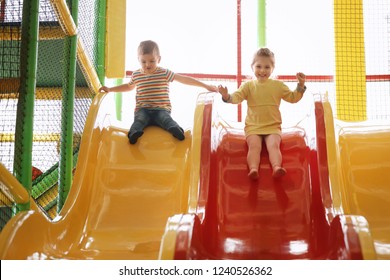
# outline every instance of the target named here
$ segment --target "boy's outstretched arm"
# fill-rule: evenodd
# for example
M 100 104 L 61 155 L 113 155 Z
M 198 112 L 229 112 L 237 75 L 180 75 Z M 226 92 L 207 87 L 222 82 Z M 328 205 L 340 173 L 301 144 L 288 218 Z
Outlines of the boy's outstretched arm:
M 134 83 L 133 85 L 131 85 L 126 83 L 124 84 L 112 87 L 102 86 L 99 90 L 99 92 L 105 93 L 114 92 L 125 92 L 133 90 L 135 87 Z
M 188 85 L 201 87 L 206 89 L 209 91 L 213 92 L 217 92 L 218 90 L 216 86 L 206 84 L 202 82 L 191 77 L 186 76 L 178 74 L 175 74 L 174 79 L 175 81 Z

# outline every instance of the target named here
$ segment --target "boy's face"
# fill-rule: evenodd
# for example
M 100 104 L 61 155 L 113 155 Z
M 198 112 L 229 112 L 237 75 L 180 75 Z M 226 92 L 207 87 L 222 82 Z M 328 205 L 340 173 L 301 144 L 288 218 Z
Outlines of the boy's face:
M 255 59 L 253 66 L 252 67 L 254 74 L 259 81 L 262 82 L 268 80 L 272 73 L 274 68 L 273 65 L 271 58 L 267 57 L 259 56 Z
M 155 54 L 144 54 L 138 56 L 138 59 L 145 74 L 150 74 L 154 73 L 160 61 L 161 57 Z

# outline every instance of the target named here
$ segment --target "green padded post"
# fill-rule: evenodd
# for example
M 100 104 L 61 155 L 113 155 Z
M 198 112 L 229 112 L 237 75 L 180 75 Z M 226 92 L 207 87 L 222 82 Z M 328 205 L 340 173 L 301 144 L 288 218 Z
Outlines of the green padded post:
M 118 120 L 122 120 L 122 109 L 123 97 L 123 93 L 116 93 L 115 95 L 116 113 L 116 117 Z M 119 85 L 123 83 L 123 79 L 116 79 L 115 81 L 115 85 Z
M 73 168 L 73 136 L 74 106 L 77 58 L 77 35 L 73 35 L 65 39 L 65 46 L 64 61 L 69 63 L 64 63 L 64 80 L 62 102 L 62 119 L 60 154 L 59 172 L 58 195 L 57 213 L 60 212 L 65 202 L 71 187 L 73 176 L 72 172 Z M 78 0 L 69 0 L 67 3 L 75 24 L 77 27 L 78 17 Z
M 106 5 L 107 1 L 105 0 L 100 0 L 99 2 L 98 15 L 99 16 L 97 24 L 98 24 L 97 33 L 97 73 L 99 80 L 101 84 L 105 84 L 105 45 L 106 23 Z
M 32 157 L 33 135 L 34 101 L 36 86 L 37 60 L 38 52 L 39 12 L 39 0 L 23 0 L 22 28 L 21 43 L 20 66 L 20 86 L 17 110 L 17 118 L 15 132 L 14 174 L 19 181 L 26 189 L 31 196 L 32 184 Z M 17 211 L 22 210 L 28 210 L 30 207 L 29 203 L 22 205 L 17 205 Z
M 266 45 L 266 0 L 258 0 L 258 43 L 258 47 L 265 47 Z

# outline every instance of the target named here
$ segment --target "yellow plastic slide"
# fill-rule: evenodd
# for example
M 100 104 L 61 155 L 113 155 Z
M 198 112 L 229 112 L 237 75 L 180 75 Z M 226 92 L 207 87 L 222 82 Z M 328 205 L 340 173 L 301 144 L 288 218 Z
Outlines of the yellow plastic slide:
M 18 214 L 7 223 L 0 235 L 0 259 L 158 259 L 161 240 L 168 217 L 178 213 L 188 212 L 189 202 L 188 198 L 191 185 L 196 186 L 199 179 L 199 172 L 190 172 L 199 169 L 200 138 L 198 134 L 202 118 L 195 115 L 194 132 L 186 131 L 186 140 L 177 141 L 171 134 L 157 127 L 149 127 L 135 145 L 130 145 L 127 137 L 128 123 L 122 125 L 115 119 L 114 102 L 111 94 L 105 95 L 97 94 L 90 109 L 82 139 L 77 167 L 72 187 L 66 202 L 58 217 L 51 222 L 41 211 L 36 209 Z M 200 107 L 196 111 L 202 116 Z
M 327 149 L 329 168 L 329 178 L 331 186 L 332 197 L 336 213 L 341 213 L 362 216 L 367 219 L 378 259 L 390 259 L 390 123 L 368 122 L 343 122 L 333 119 L 331 105 L 327 101 L 323 103 L 325 116 Z

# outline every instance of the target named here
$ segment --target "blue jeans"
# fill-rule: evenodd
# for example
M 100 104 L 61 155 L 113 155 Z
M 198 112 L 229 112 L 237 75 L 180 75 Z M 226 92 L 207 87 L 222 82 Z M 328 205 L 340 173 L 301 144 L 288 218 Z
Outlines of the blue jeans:
M 155 125 L 160 127 L 167 131 L 172 128 L 176 127 L 181 129 L 177 122 L 173 120 L 169 111 L 163 110 L 153 110 L 142 108 L 135 112 L 134 117 L 134 122 L 130 128 L 129 135 L 135 132 L 143 132 L 144 128 L 148 126 Z

